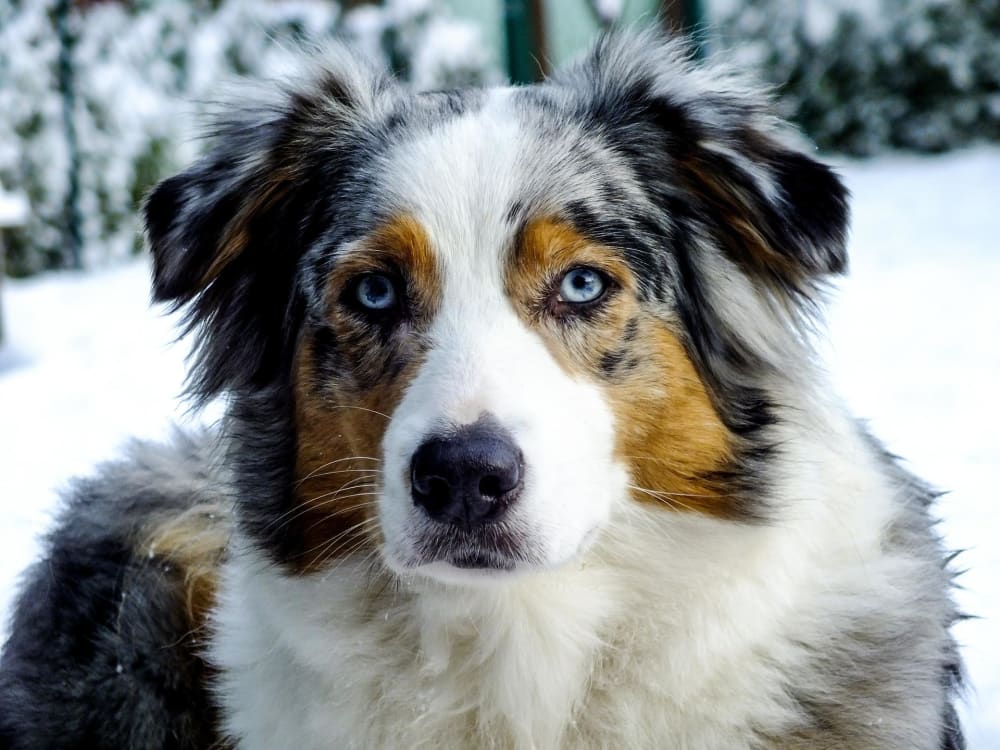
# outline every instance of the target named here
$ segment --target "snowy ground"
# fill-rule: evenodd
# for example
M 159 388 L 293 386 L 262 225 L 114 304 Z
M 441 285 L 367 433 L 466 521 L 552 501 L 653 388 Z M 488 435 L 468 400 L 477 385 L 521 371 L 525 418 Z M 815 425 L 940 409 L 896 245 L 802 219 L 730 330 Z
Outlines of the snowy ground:
M 949 492 L 938 506 L 949 546 L 968 550 L 959 560 L 968 569 L 959 598 L 966 611 L 980 617 L 957 627 L 973 683 L 965 716 L 972 750 L 1000 748 L 1000 503 L 995 495 L 1000 482 L 1000 445 L 995 432 L 1000 420 L 1000 150 L 985 148 L 937 158 L 893 157 L 862 164 L 844 164 L 843 171 L 854 195 L 853 273 L 836 294 L 830 318 L 831 343 L 827 356 L 831 372 L 858 414 L 870 419 L 874 430 L 919 473 Z M 86 275 L 55 275 L 28 282 L 8 282 L 2 294 L 7 337 L 0 358 L 0 618 L 4 619 L 17 575 L 37 551 L 37 535 L 47 524 L 55 499 L 54 490 L 69 477 L 112 455 L 130 435 L 157 436 L 166 433 L 171 421 L 184 417 L 185 405 L 175 399 L 183 377 L 184 344 L 172 346 L 172 323 L 147 307 L 147 269 L 142 263 Z

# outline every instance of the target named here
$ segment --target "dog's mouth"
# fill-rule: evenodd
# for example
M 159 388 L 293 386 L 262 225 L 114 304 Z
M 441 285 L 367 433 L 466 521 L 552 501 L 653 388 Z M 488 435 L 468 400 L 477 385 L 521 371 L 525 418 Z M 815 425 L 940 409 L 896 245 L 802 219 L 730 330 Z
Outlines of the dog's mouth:
M 514 569 L 515 565 L 514 561 L 491 554 L 481 553 L 460 554 L 444 560 L 456 568 L 472 570 L 510 571 Z
M 597 525 L 589 530 L 571 553 L 556 559 L 548 559 L 530 533 L 498 524 L 491 528 L 469 531 L 450 527 L 428 528 L 412 548 L 410 554 L 401 560 L 396 557 L 397 565 L 408 570 L 424 569 L 431 577 L 451 578 L 456 573 L 471 574 L 476 578 L 488 578 L 521 572 L 540 571 L 559 567 L 580 555 L 594 543 L 599 531 Z
M 531 552 L 529 540 L 522 534 L 501 524 L 471 531 L 453 527 L 429 528 L 417 544 L 411 566 L 418 567 L 434 564 L 445 564 L 461 570 L 496 572 L 513 571 L 520 565 L 537 561 Z

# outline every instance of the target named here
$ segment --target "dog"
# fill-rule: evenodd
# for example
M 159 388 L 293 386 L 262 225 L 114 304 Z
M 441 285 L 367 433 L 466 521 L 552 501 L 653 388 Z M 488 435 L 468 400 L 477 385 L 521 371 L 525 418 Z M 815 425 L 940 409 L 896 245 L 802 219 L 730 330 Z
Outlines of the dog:
M 412 93 L 344 49 L 332 49 L 301 84 L 278 86 L 271 100 L 232 108 L 203 159 L 155 187 L 144 206 L 155 299 L 183 310 L 195 343 L 189 389 L 199 404 L 224 395 L 227 413 L 219 430 L 179 435 L 169 444 L 135 443 L 127 456 L 72 486 L 42 559 L 26 575 L 0 671 L 0 737 L 7 748 L 421 748 L 948 749 L 964 747 L 954 707 L 963 668 L 949 629 L 959 615 L 949 596 L 953 577 L 930 514 L 934 492 L 899 466 L 833 394 L 812 347 L 825 284 L 847 268 L 848 191 L 775 114 L 768 95 L 717 63 L 695 64 L 679 42 L 636 31 L 605 36 L 585 59 L 537 86 Z

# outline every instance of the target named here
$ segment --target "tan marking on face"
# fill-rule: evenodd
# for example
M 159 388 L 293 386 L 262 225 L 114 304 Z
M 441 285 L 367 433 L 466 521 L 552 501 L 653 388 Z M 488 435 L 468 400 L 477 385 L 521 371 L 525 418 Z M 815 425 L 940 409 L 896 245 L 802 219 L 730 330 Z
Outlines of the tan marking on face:
M 345 286 L 353 277 L 366 272 L 388 272 L 401 271 L 406 275 L 407 292 L 413 297 L 410 301 L 418 314 L 426 318 L 432 316 L 436 308 L 441 286 L 437 263 L 429 238 L 420 223 L 412 216 L 402 215 L 384 224 L 361 243 L 361 247 L 339 262 L 328 280 L 327 289 L 328 302 L 333 306 Z
M 511 259 L 506 281 L 508 294 L 530 313 L 542 317 L 546 312 L 540 304 L 567 271 L 577 266 L 590 266 L 604 271 L 615 278 L 624 287 L 634 289 L 632 273 L 618 253 L 590 241 L 565 222 L 555 218 L 542 218 L 528 222 L 521 231 Z
M 294 373 L 297 441 L 295 511 L 304 542 L 304 555 L 297 565 L 302 572 L 317 570 L 338 559 L 374 548 L 381 540 L 376 517 L 376 499 L 382 485 L 382 441 L 391 417 L 422 362 L 418 335 L 435 311 L 440 285 L 436 263 L 429 240 L 416 219 L 401 216 L 374 233 L 335 268 L 327 284 L 329 323 L 338 342 L 337 376 L 324 375 L 310 340 L 304 340 L 298 348 Z M 339 301 L 344 289 L 357 274 L 392 270 L 403 275 L 410 308 L 405 317 L 388 337 L 344 308 Z
M 679 338 L 662 318 L 643 308 L 638 298 L 636 278 L 617 251 L 592 242 L 560 219 L 546 218 L 530 222 L 522 231 L 507 273 L 507 291 L 524 322 L 542 337 L 550 353 L 570 377 L 590 379 L 602 389 L 616 417 L 616 457 L 629 466 L 635 501 L 679 511 L 692 511 L 720 517 L 735 516 L 735 508 L 714 476 L 727 467 L 731 458 L 733 437 L 717 414 L 705 386 Z M 578 316 L 568 307 L 561 315 L 553 313 L 552 300 L 562 276 L 576 265 L 600 269 L 615 281 L 604 303 Z
M 540 332 L 550 352 L 563 369 L 573 377 L 589 373 L 602 353 L 615 344 L 628 320 L 628 307 L 617 304 L 618 298 L 635 296 L 634 278 L 626 263 L 614 251 L 591 242 L 566 223 L 555 218 L 542 218 L 530 222 L 523 228 L 511 258 L 506 280 L 506 290 L 522 318 L 533 328 Z M 604 272 L 614 279 L 618 288 L 613 291 L 613 303 L 599 307 L 589 321 L 563 314 L 570 308 L 552 303 L 564 274 L 576 266 L 587 266 Z
M 641 361 L 618 382 L 606 385 L 605 391 L 616 415 L 617 455 L 629 465 L 633 486 L 632 496 L 640 502 L 656 504 L 673 510 L 698 512 L 718 517 L 736 517 L 735 500 L 727 497 L 725 488 L 714 477 L 731 463 L 733 437 L 716 412 L 705 386 L 678 337 L 659 320 L 647 315 L 641 316 L 634 347 Z
M 233 520 L 227 507 L 214 503 L 204 503 L 192 507 L 179 514 L 160 519 L 147 532 L 145 540 L 140 546 L 140 559 L 160 559 L 177 568 L 183 580 L 182 594 L 189 623 L 193 631 L 201 626 L 214 603 L 218 580 L 218 573 L 231 535 Z

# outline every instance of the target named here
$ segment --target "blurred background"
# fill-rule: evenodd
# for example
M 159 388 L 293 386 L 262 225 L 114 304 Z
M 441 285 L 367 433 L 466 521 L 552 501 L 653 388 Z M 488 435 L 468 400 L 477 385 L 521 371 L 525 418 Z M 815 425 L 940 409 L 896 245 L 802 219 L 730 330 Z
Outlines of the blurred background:
M 281 76 L 295 47 L 340 34 L 391 66 L 420 89 L 512 79 L 527 83 L 581 53 L 600 29 L 615 24 L 658 23 L 692 33 L 700 54 L 724 54 L 778 86 L 783 111 L 825 151 L 868 157 L 890 150 L 945 151 L 975 141 L 1000 140 L 1000 0 L 386 0 L 382 3 L 321 0 L 0 0 L 0 186 L 29 200 L 31 211 L 4 232 L 7 274 L 22 277 L 53 268 L 90 268 L 114 262 L 142 250 L 135 222 L 135 205 L 154 181 L 191 160 L 201 144 L 194 136 L 203 111 L 220 93 L 223 81 L 237 75 Z
M 972 678 L 965 715 L 972 748 L 1000 749 L 1000 504 L 994 500 L 1000 483 L 1000 396 L 1000 0 L 306 0 L 0 0 L 0 639 L 18 572 L 35 556 L 61 484 L 115 453 L 128 435 L 164 435 L 171 422 L 210 421 L 214 414 L 191 415 L 179 399 L 188 344 L 174 342 L 173 322 L 148 307 L 148 271 L 135 209 L 151 184 L 192 160 L 203 146 L 197 128 L 236 76 L 279 77 L 290 71 L 296 49 L 343 36 L 420 88 L 536 80 L 582 53 L 601 30 L 618 25 L 659 25 L 690 38 L 695 55 L 722 57 L 773 85 L 779 107 L 841 172 L 853 195 L 852 276 L 833 289 L 825 358 L 833 380 L 855 410 L 913 470 L 950 492 L 938 506 L 948 547 L 963 548 L 960 604 L 978 618 L 958 626 Z

